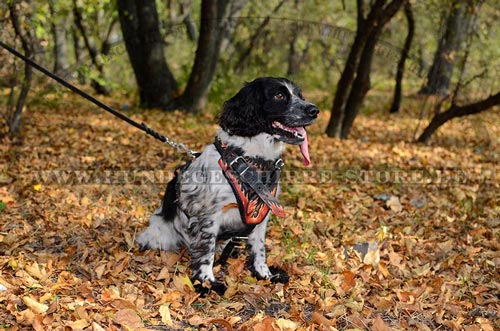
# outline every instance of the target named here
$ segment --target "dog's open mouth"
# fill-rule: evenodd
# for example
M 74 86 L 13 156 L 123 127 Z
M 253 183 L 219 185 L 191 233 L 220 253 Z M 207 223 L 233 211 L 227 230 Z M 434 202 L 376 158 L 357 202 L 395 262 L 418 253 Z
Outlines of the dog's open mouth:
M 275 121 L 271 124 L 274 129 L 278 139 L 286 143 L 297 145 L 300 145 L 300 149 L 302 154 L 304 158 L 304 165 L 308 166 L 310 163 L 310 158 L 309 154 L 308 145 L 307 133 L 304 126 L 291 127 Z

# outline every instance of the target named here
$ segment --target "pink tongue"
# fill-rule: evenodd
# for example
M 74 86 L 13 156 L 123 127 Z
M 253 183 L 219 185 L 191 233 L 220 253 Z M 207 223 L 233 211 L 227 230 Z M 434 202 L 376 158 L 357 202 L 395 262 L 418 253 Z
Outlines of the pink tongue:
M 310 165 L 310 159 L 308 147 L 308 141 L 307 134 L 305 128 L 301 127 L 299 128 L 297 128 L 297 133 L 298 132 L 304 136 L 304 142 L 300 145 L 300 149 L 302 154 L 304 158 L 304 165 L 306 166 Z

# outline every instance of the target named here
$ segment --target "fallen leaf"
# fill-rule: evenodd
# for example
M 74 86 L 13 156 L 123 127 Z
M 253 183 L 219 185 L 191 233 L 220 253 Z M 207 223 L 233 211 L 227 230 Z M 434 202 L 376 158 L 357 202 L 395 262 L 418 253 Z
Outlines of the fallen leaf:
M 187 321 L 190 325 L 194 326 L 198 326 L 205 323 L 203 322 L 205 322 L 203 318 L 202 318 L 198 315 L 192 315 Z
M 377 315 L 373 324 L 372 331 L 391 331 L 391 329 L 387 326 L 383 320 L 380 315 Z
M 344 291 L 348 291 L 352 289 L 356 284 L 355 277 L 356 275 L 352 272 L 348 270 L 343 270 L 342 275 L 343 273 L 344 278 L 344 282 L 342 284 L 342 288 Z
M 141 319 L 134 309 L 123 309 L 118 311 L 117 311 L 114 317 L 113 318 L 113 322 L 119 324 L 123 327 L 133 328 L 137 328 L 144 327 L 144 325 Z
M 194 287 L 190 279 L 187 275 L 181 276 L 182 275 L 178 275 L 173 278 L 173 280 L 174 286 L 178 289 L 182 291 L 186 290 L 185 289 L 185 287 L 188 287 L 191 291 L 195 292 Z
M 68 322 L 67 321 L 66 326 L 71 328 L 73 330 L 82 330 L 90 325 L 89 322 L 83 319 L 79 319 L 79 320 Z
M 92 322 L 92 330 L 95 331 L 105 331 L 105 329 L 100 325 L 96 322 Z
M 328 319 L 320 313 L 315 311 L 315 312 L 312 313 L 311 318 L 311 322 L 320 326 L 334 327 L 335 326 L 333 322 L 332 321 Z
M 32 264 L 28 265 L 26 265 L 25 270 L 32 276 L 40 280 L 44 279 L 46 277 L 46 273 L 43 272 L 37 262 L 36 261 Z
M 163 323 L 168 326 L 173 326 L 173 322 L 171 318 L 170 310 L 169 308 L 170 304 L 162 304 L 159 308 L 159 312 L 161 317 L 162 323 Z
M 168 267 L 163 267 L 156 278 L 156 280 L 162 280 L 169 279 L 170 271 L 169 273 Z
M 22 300 L 27 307 L 31 309 L 34 313 L 38 314 L 42 314 L 44 313 L 48 310 L 49 306 L 41 303 L 30 297 L 26 296 L 22 298 Z
M 298 324 L 295 322 L 288 319 L 280 318 L 276 320 L 276 324 L 279 328 L 280 330 L 285 331 L 293 331 L 297 329 L 298 328 Z
M 253 330 L 254 331 L 272 331 L 279 330 L 275 325 L 275 318 L 271 317 L 266 317 L 260 322 L 254 325 Z
M 387 207 L 391 209 L 392 211 L 397 212 L 401 212 L 403 209 L 403 207 L 400 202 L 399 198 L 395 196 L 391 196 L 389 200 L 386 203 Z
M 36 314 L 34 318 L 32 324 L 33 329 L 36 331 L 44 331 L 45 329 L 43 325 L 43 316 L 39 314 Z
M 212 319 L 207 323 L 217 325 L 217 328 L 219 330 L 223 330 L 218 326 L 222 326 L 229 331 L 233 331 L 234 330 L 231 324 L 227 321 L 223 319 Z

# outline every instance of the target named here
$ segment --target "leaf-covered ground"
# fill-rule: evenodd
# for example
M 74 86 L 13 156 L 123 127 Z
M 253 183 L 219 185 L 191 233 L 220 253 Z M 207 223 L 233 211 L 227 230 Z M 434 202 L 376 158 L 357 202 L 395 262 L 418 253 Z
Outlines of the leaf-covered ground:
M 292 278 L 288 285 L 256 281 L 245 267 L 245 255 L 230 260 L 226 268 L 217 268 L 217 275 L 227 283 L 228 290 L 223 298 L 214 294 L 202 299 L 192 291 L 189 279 L 189 255 L 154 251 L 139 253 L 133 239 L 146 225 L 148 216 L 158 205 L 165 186 L 174 169 L 186 157 L 76 98 L 46 96 L 45 101 L 26 109 L 22 141 L 1 140 L 0 148 L 0 327 L 15 330 L 129 330 L 142 328 L 152 330 L 398 330 L 500 330 L 500 115 L 498 111 L 448 123 L 434 138 L 432 147 L 410 143 L 417 123 L 417 107 L 395 116 L 376 114 L 358 117 L 351 139 L 342 142 L 322 135 L 329 116 L 326 111 L 310 130 L 311 167 L 303 168 L 297 147 L 287 149 L 282 200 L 286 206 L 287 218 L 272 220 L 267 237 L 268 263 L 286 268 Z M 131 110 L 130 115 L 198 150 L 212 141 L 216 128 L 216 116 Z M 121 103 L 106 100 L 118 108 Z

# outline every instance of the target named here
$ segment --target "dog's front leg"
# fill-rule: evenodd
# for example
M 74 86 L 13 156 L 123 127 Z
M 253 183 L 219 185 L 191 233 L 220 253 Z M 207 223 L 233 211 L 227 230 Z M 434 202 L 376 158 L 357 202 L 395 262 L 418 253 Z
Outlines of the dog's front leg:
M 267 216 L 263 222 L 255 226 L 254 230 L 249 234 L 247 243 L 248 257 L 247 263 L 254 277 L 258 279 L 269 279 L 273 282 L 286 283 L 289 281 L 289 275 L 283 270 L 276 267 L 269 267 L 266 262 L 265 239 L 266 232 L 269 216 Z
M 216 243 L 216 238 L 218 229 L 213 220 L 207 219 L 196 220 L 190 220 L 191 226 L 189 230 L 190 241 L 189 248 L 191 255 L 192 282 L 200 281 L 195 286 L 196 290 L 202 294 L 206 294 L 213 290 L 221 295 L 224 293 L 226 288 L 223 283 L 217 282 L 214 276 L 213 271 Z M 205 286 L 208 281 L 209 288 Z

